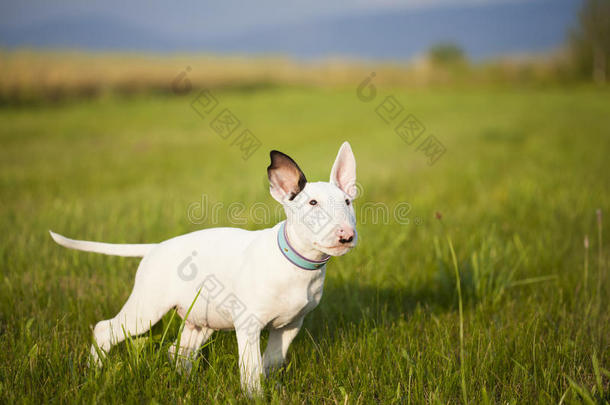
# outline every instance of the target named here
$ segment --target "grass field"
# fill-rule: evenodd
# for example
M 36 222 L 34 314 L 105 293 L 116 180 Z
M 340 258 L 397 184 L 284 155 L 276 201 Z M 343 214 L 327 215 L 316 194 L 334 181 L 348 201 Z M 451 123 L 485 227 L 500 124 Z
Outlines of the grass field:
M 380 89 L 375 102 L 361 102 L 353 87 L 339 89 L 283 87 L 213 92 L 222 107 L 229 108 L 263 145 L 245 162 L 236 146 L 218 136 L 189 106 L 196 92 L 182 97 L 138 95 L 126 98 L 113 97 L 55 105 L 0 108 L 1 269 L 0 318 L 0 402 L 97 402 L 184 403 L 199 401 L 247 401 L 239 389 L 236 341 L 233 333 L 216 333 L 206 346 L 189 378 L 176 373 L 165 352 L 179 330 L 179 319 L 168 314 L 149 334 L 113 349 L 103 370 L 93 372 L 86 367 L 93 323 L 116 315 L 130 293 L 138 261 L 72 251 L 54 245 L 47 232 L 49 228 L 71 237 L 112 242 L 154 242 L 206 227 L 231 225 L 235 220 L 227 211 L 231 202 L 277 204 L 269 195 L 265 172 L 269 150 L 278 149 L 292 155 L 310 180 L 326 180 L 340 143 L 349 139 L 356 155 L 362 194 L 358 201 L 360 244 L 352 253 L 329 262 L 323 301 L 306 319 L 303 329 L 290 348 L 288 366 L 265 382 L 265 402 L 388 403 L 573 403 L 610 401 L 610 338 L 607 264 L 610 216 L 610 105 L 607 91 L 590 89 L 418 90 Z M 394 95 L 447 149 L 433 166 L 415 145 L 408 145 L 374 111 L 386 95 Z M 189 207 L 203 199 L 219 208 L 220 215 L 189 220 Z M 238 226 L 253 229 L 268 227 L 245 212 Z M 397 220 L 394 213 L 397 206 L 411 208 Z M 597 208 L 606 216 L 598 229 Z M 362 209 L 376 203 L 376 213 Z M 588 234 L 589 249 L 582 243 Z

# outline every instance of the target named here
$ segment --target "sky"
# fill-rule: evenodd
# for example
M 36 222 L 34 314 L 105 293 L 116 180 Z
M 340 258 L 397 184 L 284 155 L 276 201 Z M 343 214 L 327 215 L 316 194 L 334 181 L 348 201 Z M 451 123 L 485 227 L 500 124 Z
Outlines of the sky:
M 411 56 L 419 49 L 413 44 L 406 46 L 386 44 L 375 52 L 363 45 L 349 43 L 349 38 L 354 36 L 355 28 L 347 22 L 369 25 L 377 30 L 376 36 L 396 41 L 414 34 L 405 27 L 400 27 L 400 21 L 412 13 L 419 16 L 417 33 L 426 45 L 444 37 L 449 40 L 454 34 L 451 30 L 451 13 L 467 11 L 454 26 L 456 38 L 464 41 L 467 49 L 480 56 L 491 55 L 495 53 L 539 51 L 557 45 L 563 38 L 579 0 L 320 0 L 298 1 L 263 0 L 250 1 L 224 0 L 213 2 L 198 0 L 182 0 L 178 2 L 155 0 L 109 0 L 105 1 L 61 0 L 23 0 L 0 2 L 0 45 L 9 46 L 30 45 L 48 47 L 121 48 L 121 35 L 132 37 L 150 37 L 150 43 L 134 39 L 128 43 L 128 47 L 167 50 L 184 46 L 185 50 L 199 49 L 216 51 L 271 52 L 287 53 L 297 56 L 318 56 L 325 53 L 343 53 L 366 57 Z M 521 14 L 515 11 L 515 18 L 523 21 L 515 21 L 515 40 L 511 44 L 505 33 L 495 32 L 487 20 L 495 18 L 502 19 L 502 11 L 492 14 L 494 10 L 521 10 Z M 306 43 L 310 36 L 320 42 L 330 42 L 317 53 L 314 43 Z M 270 36 L 270 29 L 285 32 L 284 42 Z M 397 26 L 390 29 L 398 34 L 391 38 L 391 32 L 384 32 L 384 20 Z M 492 42 L 484 47 L 473 37 L 488 37 Z M 480 25 L 480 29 L 463 37 L 464 28 Z M 497 50 L 494 49 L 494 35 L 499 35 Z M 434 27 L 440 20 L 449 27 Z M 477 9 L 488 10 L 488 14 L 477 13 Z M 526 36 L 541 37 L 528 42 Z M 66 40 L 67 35 L 80 40 Z M 97 37 L 106 36 L 110 38 L 103 41 Z M 340 32 L 332 26 L 347 29 Z M 87 24 L 93 25 L 88 33 Z M 85 27 L 77 25 L 82 20 Z
M 477 5 L 524 2 L 529 0 L 320 0 L 298 1 L 264 0 L 247 1 L 231 0 L 222 0 L 215 2 L 200 0 L 181 0 L 177 2 L 158 0 L 115 0 L 99 1 L 65 0 L 52 1 L 44 0 L 26 0 L 0 2 L 0 25 L 11 26 L 26 25 L 66 16 L 93 15 L 104 15 L 117 18 L 147 28 L 155 28 L 167 34 L 207 33 L 213 31 L 223 34 L 239 32 L 280 23 L 288 23 L 320 18 L 383 10 L 434 8 L 461 5 Z

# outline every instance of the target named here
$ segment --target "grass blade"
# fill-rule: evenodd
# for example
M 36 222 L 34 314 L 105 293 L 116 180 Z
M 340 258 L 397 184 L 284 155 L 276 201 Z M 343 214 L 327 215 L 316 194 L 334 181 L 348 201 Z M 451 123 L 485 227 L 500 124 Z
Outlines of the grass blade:
M 460 345 L 460 362 L 461 384 L 463 400 L 466 405 L 468 403 L 465 377 L 464 360 L 464 336 L 463 315 L 462 300 L 461 285 L 458 266 L 456 257 L 451 238 L 448 236 L 448 241 L 452 257 L 455 272 L 458 296 L 459 311 Z

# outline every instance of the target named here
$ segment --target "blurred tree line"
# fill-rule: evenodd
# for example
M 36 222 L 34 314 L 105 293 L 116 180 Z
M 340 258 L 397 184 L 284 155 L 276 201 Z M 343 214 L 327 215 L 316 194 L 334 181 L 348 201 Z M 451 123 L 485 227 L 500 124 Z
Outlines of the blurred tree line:
M 584 0 L 578 15 L 578 24 L 570 29 L 568 40 L 568 61 L 556 59 L 558 75 L 562 77 L 584 78 L 593 79 L 596 83 L 603 84 L 608 80 L 610 64 L 608 60 L 610 56 L 610 0 Z M 458 44 L 450 42 L 441 42 L 430 47 L 427 53 L 428 58 L 434 65 L 449 68 L 454 68 L 467 65 L 468 61 L 466 53 Z
M 582 75 L 592 75 L 593 80 L 598 83 L 605 83 L 608 76 L 608 58 L 610 55 L 610 0 L 584 0 L 579 15 L 579 25 L 570 31 L 570 46 L 573 59 L 577 69 Z
M 431 46 L 428 52 L 428 56 L 433 63 L 445 65 L 465 62 L 466 58 L 464 50 L 458 45 L 454 43 L 448 42 L 442 42 L 435 45 Z

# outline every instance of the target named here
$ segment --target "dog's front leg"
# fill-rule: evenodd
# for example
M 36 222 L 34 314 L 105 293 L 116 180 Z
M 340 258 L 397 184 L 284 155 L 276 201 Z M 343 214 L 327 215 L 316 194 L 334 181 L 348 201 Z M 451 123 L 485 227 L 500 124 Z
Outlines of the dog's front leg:
M 270 330 L 269 337 L 266 349 L 263 355 L 263 367 L 266 375 L 268 375 L 270 371 L 281 366 L 285 360 L 289 346 L 300 330 L 303 322 L 303 316 L 282 328 Z
M 260 347 L 260 336 L 261 330 L 257 327 L 255 331 L 251 328 L 236 329 L 238 345 L 240 373 L 242 389 L 250 396 L 261 394 L 261 386 L 260 381 L 263 370 Z

